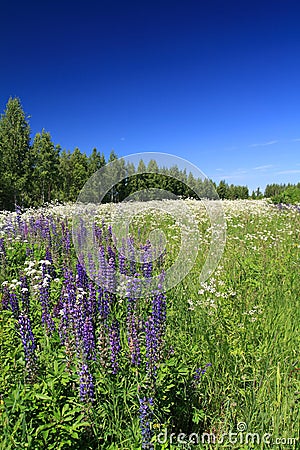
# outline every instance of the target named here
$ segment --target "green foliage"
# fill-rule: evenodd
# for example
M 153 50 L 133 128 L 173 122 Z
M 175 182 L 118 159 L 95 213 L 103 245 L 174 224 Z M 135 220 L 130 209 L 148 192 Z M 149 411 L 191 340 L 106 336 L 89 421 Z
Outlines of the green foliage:
M 230 185 L 223 180 L 221 180 L 219 184 L 216 188 L 218 194 L 221 199 L 229 199 L 233 200 L 238 199 L 248 199 L 249 197 L 249 191 L 247 187 L 248 186 L 237 186 L 232 184 Z
M 30 158 L 30 130 L 28 122 L 20 101 L 18 98 L 9 98 L 6 109 L 0 120 L 0 158 L 1 162 L 0 173 L 1 180 L 0 189 L 0 209 L 8 208 L 13 210 L 15 203 L 22 204 L 26 201 L 25 194 L 31 174 L 32 166 Z
M 278 184 L 272 183 L 274 184 L 269 184 L 266 186 L 264 194 L 266 198 L 270 198 L 280 194 L 285 190 L 287 186 L 284 184 Z
M 105 155 L 94 148 L 89 156 L 75 148 L 73 152 L 63 149 L 53 143 L 49 132 L 43 130 L 35 135 L 31 145 L 30 140 L 30 128 L 19 98 L 9 98 L 5 112 L 0 119 L 0 156 L 2 163 L 0 169 L 0 209 L 14 210 L 16 204 L 25 207 L 42 205 L 46 202 L 58 200 L 64 202 L 75 201 L 84 185 L 93 174 L 106 165 Z M 218 185 L 207 179 L 195 178 L 192 173 L 187 173 L 176 166 L 168 168 L 158 167 L 157 162 L 153 160 L 149 161 L 148 166 L 141 160 L 137 167 L 120 159 L 117 172 L 124 173 L 124 179 L 111 189 L 104 198 L 102 202 L 119 202 L 133 194 L 138 198 L 137 191 L 146 191 L 139 195 L 145 200 L 147 195 L 150 200 L 153 196 L 149 189 L 164 190 L 182 198 L 205 198 L 214 199 L 218 196 L 222 199 L 249 199 L 249 191 L 247 186 L 229 185 L 225 180 L 221 180 Z M 266 186 L 264 196 L 277 203 L 299 203 L 299 192 L 300 186 L 270 184 Z M 264 198 L 259 186 L 251 195 L 252 200 Z M 108 163 L 115 161 L 119 158 L 113 149 L 108 157 Z M 162 198 L 166 198 L 166 194 L 161 194 Z
M 299 437 L 299 324 L 299 240 L 300 216 L 296 208 L 280 210 L 271 204 L 250 202 L 225 202 L 228 229 L 225 253 L 217 270 L 206 283 L 199 285 L 199 276 L 210 242 L 208 232 L 209 222 L 201 213 L 198 202 L 191 202 L 198 218 L 202 245 L 194 268 L 182 282 L 167 293 L 167 324 L 163 362 L 159 365 L 155 395 L 154 440 L 167 429 L 169 439 L 171 433 L 215 433 L 217 439 L 230 430 L 235 433 L 238 422 L 246 422 L 249 433 L 270 433 L 273 437 L 290 438 Z M 138 398 L 147 388 L 144 373 L 130 366 L 124 353 L 120 371 L 116 376 L 96 361 L 92 363 L 95 382 L 96 401 L 92 406 L 79 402 L 76 360 L 68 360 L 57 332 L 48 337 L 41 326 L 41 313 L 38 298 L 32 297 L 32 322 L 38 345 L 39 369 L 34 380 L 28 383 L 24 375 L 25 366 L 24 353 L 16 324 L 11 311 L 0 308 L 0 449 L 121 449 L 140 449 L 139 408 Z M 0 285 L 5 280 L 18 279 L 24 268 L 28 248 L 33 249 L 33 260 L 43 259 L 45 252 L 45 241 L 35 236 L 34 241 L 24 242 L 14 238 L 5 242 L 6 256 L 0 272 Z M 164 230 L 169 244 L 180 233 L 170 218 L 162 215 L 159 220 L 150 213 L 136 219 L 132 229 L 142 228 L 142 239 L 156 226 Z M 155 444 L 155 449 L 174 448 L 234 449 L 259 448 L 246 444 L 217 443 L 210 446 L 171 445 L 169 441 L 165 444 Z M 55 270 L 60 278 L 64 263 L 59 250 L 53 254 Z M 62 284 L 52 282 L 51 297 L 54 306 L 59 301 Z M 178 247 L 174 244 L 166 246 L 172 262 L 176 257 Z M 203 368 L 207 362 L 213 363 L 199 379 L 195 379 L 196 369 Z M 120 301 L 116 306 L 121 324 L 124 318 Z M 52 235 L 54 248 L 61 238 Z M 69 263 L 76 264 L 75 254 Z M 0 296 L 1 304 L 3 300 L 3 290 Z M 124 333 L 120 339 L 127 340 Z
M 275 195 L 272 198 L 273 203 L 295 204 L 299 204 L 300 202 L 300 185 L 296 185 L 298 186 L 289 186 L 285 188 L 282 192 Z
M 52 198 L 52 192 L 56 190 L 58 181 L 59 153 L 59 147 L 55 147 L 51 139 L 51 135 L 43 129 L 42 132 L 35 135 L 31 151 L 33 162 L 33 173 L 31 181 L 31 193 L 32 199 L 36 205 L 43 204 L 46 202 L 50 202 Z

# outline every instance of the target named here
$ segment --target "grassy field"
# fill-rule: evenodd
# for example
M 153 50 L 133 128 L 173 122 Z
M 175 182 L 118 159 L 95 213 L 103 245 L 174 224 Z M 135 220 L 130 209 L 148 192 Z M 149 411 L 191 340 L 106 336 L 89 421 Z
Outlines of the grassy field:
M 76 210 L 73 205 L 58 205 L 22 213 L 0 213 L 0 396 L 0 449 L 175 449 L 179 448 L 228 449 L 300 448 L 299 432 L 300 416 L 300 304 L 300 212 L 298 207 L 278 207 L 263 200 L 222 201 L 226 221 L 226 244 L 223 255 L 214 273 L 204 282 L 200 282 L 200 274 L 209 250 L 212 231 L 210 221 L 201 202 L 185 200 L 197 222 L 199 251 L 190 271 L 184 279 L 165 292 L 163 280 L 157 290 L 149 289 L 144 297 L 137 295 L 140 280 L 155 275 L 172 268 L 180 252 L 182 226 L 178 220 L 179 204 L 171 200 L 173 214 L 163 212 L 162 202 L 149 202 L 149 209 L 141 215 L 138 202 L 132 204 L 134 219 L 130 225 L 131 241 L 141 250 L 142 262 L 124 261 L 109 226 L 117 205 L 103 205 L 98 209 L 94 246 L 106 262 L 106 270 L 112 274 L 110 282 L 116 282 L 113 270 L 131 279 L 124 289 L 101 287 L 87 276 L 78 261 L 72 242 L 72 216 Z M 165 232 L 165 256 L 152 262 L 153 252 L 147 242 L 148 234 L 157 228 Z M 89 274 L 99 269 L 90 260 Z

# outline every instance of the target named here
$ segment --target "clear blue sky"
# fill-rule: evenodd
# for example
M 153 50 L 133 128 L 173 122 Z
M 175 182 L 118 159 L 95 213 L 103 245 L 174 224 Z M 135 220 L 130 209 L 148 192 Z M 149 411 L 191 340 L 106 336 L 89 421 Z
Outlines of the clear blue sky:
M 230 183 L 246 184 L 252 189 L 265 186 L 268 182 L 298 182 L 300 177 L 300 3 L 295 0 L 273 0 L 265 1 L 227 0 L 95 1 L 63 2 L 47 1 L 34 4 L 23 1 L 1 2 L 0 25 L 1 48 L 0 89 L 0 107 L 2 113 L 9 96 L 20 96 L 24 110 L 30 115 L 32 135 L 44 128 L 51 133 L 54 143 L 71 150 L 77 146 L 88 155 L 94 146 L 107 156 L 112 148 L 120 156 L 138 152 L 154 151 L 172 153 L 187 159 L 198 166 L 206 175 L 217 181 L 224 178 Z

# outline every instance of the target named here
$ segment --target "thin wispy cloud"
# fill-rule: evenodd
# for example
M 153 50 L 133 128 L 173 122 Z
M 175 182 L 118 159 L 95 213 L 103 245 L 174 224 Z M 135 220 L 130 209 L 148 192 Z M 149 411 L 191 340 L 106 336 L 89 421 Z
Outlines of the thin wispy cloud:
M 300 142 L 300 138 L 294 138 L 293 140 L 292 138 L 290 142 Z
M 291 169 L 289 170 L 285 170 L 276 172 L 276 174 L 281 174 L 279 175 L 288 174 L 300 174 L 300 169 Z
M 266 146 L 273 145 L 279 143 L 279 141 L 277 140 L 272 140 L 262 143 L 258 143 L 250 144 L 249 147 L 255 147 Z
M 250 173 L 248 170 L 242 169 L 238 169 L 230 173 L 217 175 L 216 178 L 223 179 L 243 179 L 245 175 L 249 174 Z
M 272 164 L 268 164 L 270 165 L 263 165 L 252 168 L 255 170 L 265 170 L 270 169 L 276 167 Z

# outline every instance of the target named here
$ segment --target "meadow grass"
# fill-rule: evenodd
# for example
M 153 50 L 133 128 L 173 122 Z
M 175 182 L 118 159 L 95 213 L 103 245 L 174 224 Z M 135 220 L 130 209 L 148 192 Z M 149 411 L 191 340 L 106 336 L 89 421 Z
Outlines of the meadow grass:
M 300 398 L 300 318 L 299 297 L 300 214 L 296 208 L 279 208 L 264 201 L 223 201 L 222 205 L 226 216 L 227 238 L 225 250 L 217 269 L 208 280 L 201 284 L 199 278 L 209 248 L 211 233 L 209 220 L 200 202 L 188 200 L 188 204 L 197 218 L 201 245 L 193 268 L 183 280 L 166 293 L 167 311 L 164 341 L 164 355 L 159 361 L 155 390 L 155 404 L 151 421 L 153 447 L 157 449 L 178 448 L 229 449 L 299 448 Z M 94 404 L 81 404 L 78 393 L 78 376 L 75 361 L 68 362 L 57 332 L 50 337 L 40 323 L 41 310 L 37 297 L 32 294 L 32 315 L 33 331 L 38 342 L 38 376 L 31 383 L 26 379 L 24 354 L 11 309 L 3 307 L 0 312 L 1 406 L 0 425 L 1 429 L 0 448 L 141 449 L 138 394 L 148 386 L 146 372 L 130 365 L 125 351 L 120 354 L 120 372 L 115 376 L 103 365 L 92 362 L 96 400 Z M 12 235 L 7 224 L 9 220 L 16 224 L 16 216 L 2 213 L 0 222 L 6 257 L 2 256 L 0 276 L 1 283 L 19 279 L 27 257 L 26 250 L 30 245 L 35 260 L 44 259 L 45 243 L 39 235 L 23 238 Z M 136 217 L 131 227 L 131 233 L 142 242 L 152 230 L 158 228 L 166 232 L 166 267 L 171 267 L 180 247 L 180 231 L 173 217 L 152 211 Z M 59 301 L 62 285 L 64 259 L 60 238 L 53 236 L 53 265 L 56 270 L 56 282 L 51 284 L 52 307 Z M 22 221 L 41 214 L 63 221 L 72 216 L 72 205 L 25 212 Z M 102 205 L 97 218 L 109 221 L 114 205 Z M 121 322 L 126 319 L 120 298 L 115 313 Z M 238 433 L 236 444 L 222 435 L 237 432 L 242 423 L 245 429 Z M 247 432 L 259 434 L 260 442 L 245 442 Z M 215 435 L 216 443 L 201 443 L 203 433 Z M 196 433 L 200 440 L 198 445 L 188 441 L 191 433 Z M 271 434 L 270 444 L 261 441 L 265 433 Z M 122 348 L 126 346 L 126 333 L 121 329 Z M 70 258 L 74 267 L 76 256 L 73 252 Z M 5 304 L 5 292 L 2 288 L 2 304 Z M 187 437 L 177 440 L 179 433 L 184 433 Z M 170 434 L 174 433 L 171 444 Z

